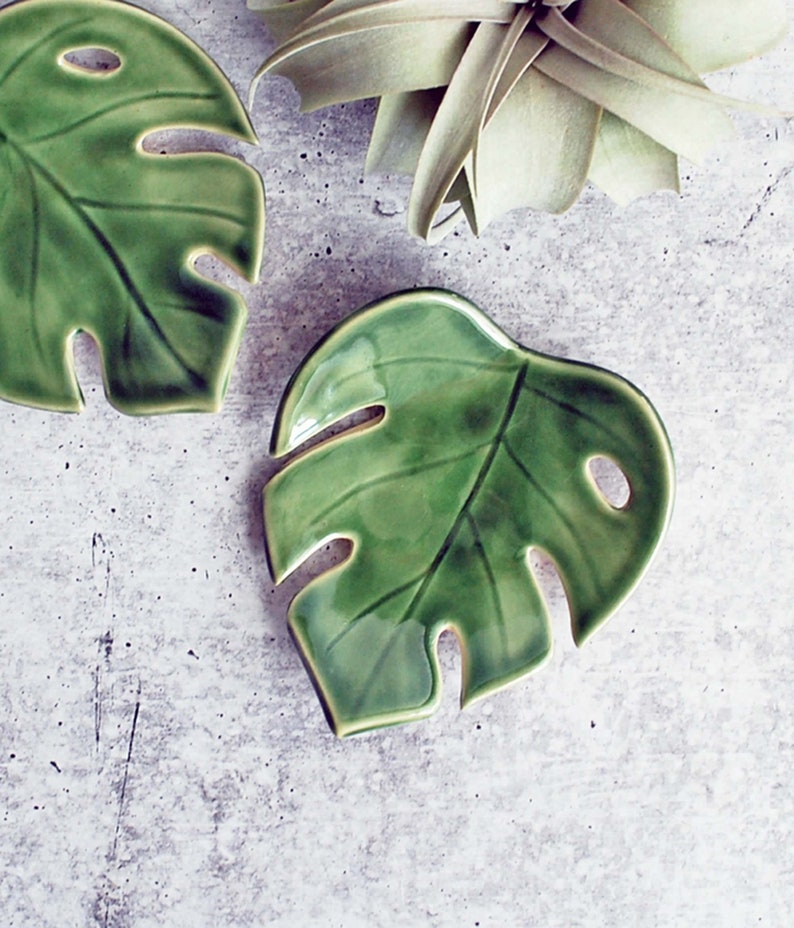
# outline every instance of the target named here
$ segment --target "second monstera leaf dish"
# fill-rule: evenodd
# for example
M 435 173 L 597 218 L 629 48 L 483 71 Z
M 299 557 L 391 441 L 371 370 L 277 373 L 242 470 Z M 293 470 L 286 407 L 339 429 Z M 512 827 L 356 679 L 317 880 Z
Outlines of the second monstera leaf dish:
M 228 80 L 199 48 L 166 22 L 135 7 L 112 0 L 23 0 L 0 9 L 0 398 L 56 410 L 78 410 L 83 400 L 74 370 L 71 341 L 77 331 L 89 332 L 100 347 L 107 396 L 116 407 L 127 413 L 215 410 L 221 404 L 247 313 L 241 295 L 199 274 L 193 265 L 198 254 L 213 253 L 253 282 L 257 277 L 262 253 L 264 202 L 261 179 L 253 169 L 227 154 L 191 151 L 164 157 L 143 149 L 144 138 L 156 130 L 188 127 L 256 141 L 248 116 Z
M 264 490 L 266 540 L 271 571 L 278 583 L 332 539 L 348 539 L 353 548 L 345 561 L 311 581 L 290 604 L 289 622 L 337 735 L 424 717 L 438 704 L 440 680 L 435 642 L 445 629 L 457 633 L 463 654 L 462 702 L 467 703 L 527 673 L 548 657 L 551 647 L 548 613 L 528 559 L 534 548 L 554 561 L 567 593 L 574 639 L 580 644 L 618 607 L 644 573 L 669 518 L 674 482 L 672 455 L 664 427 L 647 398 L 619 376 L 588 365 L 546 357 L 515 344 L 470 302 L 449 292 L 428 290 L 401 293 L 370 306 L 345 321 L 310 353 L 285 392 L 272 438 L 275 457 L 291 454 L 353 414 L 378 406 L 383 415 L 328 438 L 289 461 Z M 615 504 L 599 488 L 590 465 L 603 457 L 617 465 L 630 486 L 628 501 Z

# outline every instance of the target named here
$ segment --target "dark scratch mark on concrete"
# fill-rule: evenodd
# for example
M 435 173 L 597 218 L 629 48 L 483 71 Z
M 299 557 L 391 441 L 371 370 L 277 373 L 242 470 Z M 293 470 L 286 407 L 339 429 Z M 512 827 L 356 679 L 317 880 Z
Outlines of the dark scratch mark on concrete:
M 104 655 L 104 664 L 109 665 L 114 641 L 112 630 L 109 629 L 97 639 L 97 650 L 98 656 L 94 671 L 94 689 L 93 698 L 95 745 L 98 751 L 100 746 L 103 709 L 103 690 L 102 686 L 103 666 L 102 658 Z
M 112 895 L 110 887 L 106 887 L 101 897 L 97 899 L 97 903 L 94 909 L 94 920 L 104 928 L 108 928 L 110 908 Z M 100 914 L 99 909 L 103 905 L 104 909 L 100 922 Z
M 186 8 L 178 4 L 175 4 L 175 8 L 181 13 L 191 20 L 193 24 L 198 25 L 200 24 L 200 20 L 196 19 Z
M 114 641 L 112 630 L 108 629 L 98 640 L 99 649 L 101 654 L 101 652 L 104 647 L 104 652 L 105 660 L 108 662 L 112 654 L 112 650 Z
M 93 920 L 99 928 L 108 928 L 111 924 L 119 928 L 127 924 L 125 916 L 124 893 L 118 882 L 114 879 L 113 872 L 123 869 L 123 862 L 118 862 L 117 859 L 122 833 L 123 818 L 127 809 L 127 793 L 130 776 L 131 765 L 139 721 L 141 703 L 142 681 L 138 678 L 136 697 L 129 728 L 126 754 L 121 782 L 118 792 L 118 805 L 112 843 L 106 858 L 106 867 L 99 881 L 92 909 Z
M 120 792 L 117 818 L 110 860 L 114 860 L 116 856 L 124 810 L 127 786 L 132 755 L 140 708 L 141 682 L 138 681 L 137 696 L 132 719 L 128 743 L 128 747 Z
M 106 630 L 97 640 L 97 658 L 94 669 L 93 680 L 94 684 L 93 696 L 95 748 L 99 752 L 101 741 L 101 732 L 103 717 L 103 676 L 110 663 L 114 641 L 111 613 L 110 624 Z M 100 597 L 103 601 L 103 611 L 106 615 L 110 608 L 111 563 L 114 556 L 113 551 L 105 540 L 101 532 L 93 532 L 91 544 L 91 561 L 95 576 L 96 585 L 101 587 Z
M 729 238 L 710 237 L 705 239 L 703 243 L 710 246 L 728 246 L 737 244 L 754 223 L 760 218 L 768 206 L 770 201 L 780 186 L 791 174 L 794 169 L 794 165 L 788 165 L 783 168 L 766 188 L 751 212 L 736 235 Z
M 92 538 L 91 554 L 92 564 L 92 568 L 96 569 L 104 562 L 104 589 L 103 598 L 107 604 L 109 591 L 111 574 L 111 562 L 114 556 L 113 552 L 105 541 L 100 532 L 94 532 Z
M 794 165 L 788 165 L 779 172 L 777 176 L 765 190 L 758 202 L 755 208 L 745 222 L 740 232 L 740 236 L 745 233 L 760 215 L 780 185 L 791 173 L 794 169 Z
M 100 549 L 103 556 L 106 551 L 106 546 L 102 534 L 98 532 L 95 532 L 92 537 L 92 550 L 91 554 L 92 558 L 92 567 L 97 567 L 97 550 Z
M 94 696 L 93 700 L 94 716 L 95 745 L 98 752 L 100 746 L 102 717 L 102 694 L 100 678 L 101 674 L 101 668 L 98 662 L 95 667 L 94 678 Z
M 94 911 L 94 919 L 101 928 L 107 928 L 110 924 L 111 909 L 118 911 L 118 907 L 123 903 L 120 897 L 119 887 L 109 878 L 105 877 L 105 886 L 101 896 L 97 901 Z M 115 918 L 113 922 L 121 927 L 122 922 Z

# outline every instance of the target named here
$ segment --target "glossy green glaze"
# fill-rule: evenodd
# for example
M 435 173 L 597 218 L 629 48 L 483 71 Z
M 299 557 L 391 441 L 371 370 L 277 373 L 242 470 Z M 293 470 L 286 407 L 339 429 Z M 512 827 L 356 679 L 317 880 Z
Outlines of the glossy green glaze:
M 674 476 L 671 452 L 664 428 L 648 400 L 624 379 L 600 369 L 536 354 L 512 342 L 469 302 L 445 291 L 412 291 L 387 298 L 350 317 L 308 356 L 285 393 L 274 432 L 273 455 L 285 456 L 343 418 L 368 407 L 384 407 L 382 418 L 331 437 L 292 460 L 264 489 L 267 551 L 275 581 L 280 581 L 332 538 L 347 538 L 354 544 L 348 560 L 310 582 L 291 603 L 289 621 L 338 735 L 417 718 L 431 714 L 440 695 L 436 642 L 441 631 L 453 628 L 463 646 L 463 704 L 528 673 L 551 653 L 550 628 L 545 606 L 528 563 L 529 549 L 541 549 L 553 559 L 565 583 L 575 640 L 580 643 L 616 609 L 644 572 L 665 528 L 671 508 Z M 603 456 L 618 464 L 630 484 L 630 499 L 622 509 L 611 505 L 595 484 L 588 463 Z
M 107 0 L 26 0 L 0 10 L 0 397 L 55 410 L 78 410 L 83 404 L 72 361 L 71 338 L 78 330 L 90 333 L 99 345 L 109 401 L 126 413 L 215 410 L 220 407 L 245 320 L 245 305 L 239 294 L 199 275 L 192 265 L 199 254 L 214 253 L 251 281 L 257 278 L 262 249 L 264 206 L 261 178 L 237 159 L 217 153 L 193 152 L 164 156 L 143 151 L 142 139 L 154 130 L 179 127 L 199 128 L 256 141 L 248 117 L 226 78 L 199 48 L 163 21 L 135 7 Z M 113 53 L 118 66 L 104 71 L 76 63 L 88 48 Z

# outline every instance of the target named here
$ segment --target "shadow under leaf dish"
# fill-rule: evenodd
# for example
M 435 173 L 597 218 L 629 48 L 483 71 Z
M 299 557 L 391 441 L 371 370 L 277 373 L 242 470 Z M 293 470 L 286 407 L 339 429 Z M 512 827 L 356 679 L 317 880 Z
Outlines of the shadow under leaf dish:
M 477 235 L 494 217 L 519 206 L 559 213 L 574 204 L 588 178 L 621 205 L 656 189 L 679 189 L 678 157 L 700 162 L 711 147 L 733 131 L 725 108 L 745 105 L 710 92 L 699 76 L 760 54 L 781 39 L 786 30 L 785 5 L 777 0 L 455 0 L 248 0 L 248 6 L 260 15 L 279 44 L 257 74 L 272 72 L 292 79 L 307 110 L 354 99 L 381 98 L 367 158 L 367 170 L 402 172 L 415 176 L 408 206 L 408 231 L 431 242 L 442 238 L 464 217 Z
M 137 8 L 108 0 L 23 0 L 0 10 L 0 398 L 64 412 L 79 410 L 84 404 L 73 366 L 72 338 L 79 330 L 90 334 L 99 345 L 107 398 L 124 413 L 212 411 L 220 407 L 245 323 L 246 307 L 241 295 L 199 274 L 193 266 L 199 254 L 214 254 L 251 282 L 257 279 L 262 254 L 264 199 L 260 175 L 235 158 L 220 153 L 188 152 L 164 156 L 143 150 L 143 139 L 157 129 L 190 128 L 224 134 L 253 143 L 256 139 L 245 110 L 224 75 L 200 49 L 167 23 Z
M 673 460 L 664 427 L 648 400 L 628 382 L 602 369 L 537 354 L 513 342 L 470 302 L 447 291 L 421 290 L 391 296 L 352 315 L 310 353 L 286 389 L 274 428 L 272 451 L 275 457 L 287 456 L 356 412 L 381 407 L 382 417 L 334 435 L 291 459 L 264 489 L 265 534 L 270 568 L 278 583 L 334 538 L 349 539 L 353 548 L 345 561 L 309 582 L 290 604 L 289 622 L 337 735 L 427 717 L 438 704 L 440 683 L 436 644 L 443 630 L 453 629 L 460 641 L 463 658 L 463 705 L 526 674 L 550 655 L 551 643 L 548 613 L 528 561 L 530 550 L 541 550 L 555 562 L 567 594 L 574 640 L 580 644 L 621 604 L 645 570 L 668 522 L 673 492 Z M 623 506 L 613 505 L 600 490 L 589 467 L 595 458 L 607 458 L 625 474 L 631 493 Z

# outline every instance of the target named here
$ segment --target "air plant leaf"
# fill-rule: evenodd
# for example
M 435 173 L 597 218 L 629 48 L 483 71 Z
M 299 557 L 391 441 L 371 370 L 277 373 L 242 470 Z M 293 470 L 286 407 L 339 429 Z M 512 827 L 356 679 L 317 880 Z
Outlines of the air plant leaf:
M 83 400 L 73 367 L 71 341 L 76 331 L 88 332 L 99 345 L 107 394 L 112 404 L 129 413 L 216 409 L 221 404 L 247 313 L 241 295 L 200 275 L 193 265 L 199 254 L 212 253 L 253 282 L 261 261 L 264 210 L 262 183 L 255 171 L 229 155 L 196 150 L 164 156 L 143 149 L 143 139 L 153 131 L 173 128 L 207 130 L 252 142 L 256 139 L 244 109 L 227 79 L 200 49 L 163 21 L 133 6 L 106 0 L 25 0 L 0 10 L 0 397 L 56 410 L 79 410 Z
M 627 6 L 648 22 L 683 59 L 700 74 L 711 72 L 752 58 L 774 47 L 785 35 L 787 21 L 785 0 L 657 0 L 624 0 Z
M 574 640 L 580 644 L 618 607 L 643 574 L 663 532 L 672 505 L 673 463 L 665 430 L 648 400 L 625 380 L 603 370 L 534 353 L 513 342 L 469 301 L 445 291 L 415 291 L 391 296 L 349 318 L 309 354 L 285 393 L 274 430 L 272 451 L 277 458 L 294 452 L 341 420 L 371 407 L 381 407 L 384 415 L 321 441 L 288 462 L 264 490 L 266 539 L 271 570 L 278 583 L 333 538 L 349 539 L 353 548 L 346 560 L 308 583 L 291 603 L 288 620 L 338 735 L 431 714 L 440 696 L 436 641 L 443 629 L 454 629 L 462 645 L 464 673 L 461 701 L 465 704 L 529 672 L 549 655 L 551 644 L 547 611 L 527 558 L 532 549 L 542 550 L 557 564 L 567 592 Z M 590 466 L 594 458 L 608 458 L 624 473 L 630 489 L 628 502 L 609 501 L 593 479 Z
M 367 162 L 367 170 L 399 170 L 415 175 L 408 211 L 408 231 L 431 242 L 440 239 L 465 217 L 476 233 L 499 214 L 522 205 L 557 213 L 571 206 L 589 178 L 620 204 L 657 189 L 678 188 L 679 157 L 697 161 L 732 131 L 727 109 L 745 104 L 710 92 L 699 75 L 761 54 L 783 37 L 786 27 L 784 0 L 445 0 L 247 0 L 270 28 L 279 43 L 256 76 L 269 72 L 289 77 L 299 90 L 304 110 L 365 97 L 381 97 Z
M 638 197 L 660 190 L 679 190 L 678 160 L 674 153 L 635 127 L 605 110 L 602 115 L 589 168 L 589 179 L 621 206 L 625 206 Z

